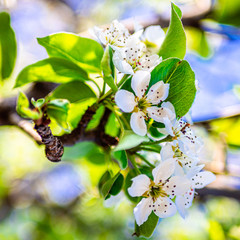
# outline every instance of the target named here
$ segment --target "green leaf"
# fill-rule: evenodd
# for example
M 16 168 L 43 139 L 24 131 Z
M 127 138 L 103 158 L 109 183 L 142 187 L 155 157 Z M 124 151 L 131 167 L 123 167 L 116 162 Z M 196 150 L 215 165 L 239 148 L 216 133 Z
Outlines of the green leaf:
M 55 119 L 56 121 L 59 125 L 61 127 L 66 131 L 70 130 L 69 129 L 67 122 L 68 111 L 69 107 L 69 101 L 64 99 L 53 99 L 55 100 L 51 100 L 48 104 L 47 102 L 47 113 L 49 117 Z
M 106 125 L 105 126 L 105 133 L 109 135 L 110 136 L 115 137 L 119 135 L 120 127 L 119 121 L 117 119 L 114 113 L 111 113 L 109 117 Z
M 112 69 L 111 67 L 110 50 L 109 46 L 107 46 L 104 53 L 101 63 L 101 67 L 103 72 L 103 78 L 104 80 L 113 91 L 116 92 L 118 90 L 117 86 L 116 86 L 114 81 Z
M 101 60 L 103 56 L 103 47 L 97 42 L 91 39 L 81 37 L 77 35 L 69 33 L 57 33 L 41 38 L 37 39 L 39 44 L 43 46 L 51 57 L 58 57 L 66 59 L 71 61 L 83 68 L 89 72 L 100 72 L 101 66 Z
M 73 103 L 78 101 L 83 100 L 90 98 L 96 98 L 96 95 L 90 87 L 83 82 L 79 81 L 73 81 L 59 86 L 50 94 L 49 98 L 52 99 L 61 98 L 66 99 L 70 102 Z
M 121 190 L 123 186 L 124 180 L 124 178 L 122 174 L 120 173 L 119 175 L 112 186 L 111 191 L 110 189 L 109 194 L 114 195 L 112 196 L 116 196 Z
M 135 235 L 139 237 L 141 236 L 149 238 L 153 233 L 155 228 L 156 228 L 158 221 L 159 218 L 152 212 L 148 218 L 148 220 L 141 225 L 139 226 L 138 226 L 135 221 Z
M 93 116 L 89 123 L 88 124 L 86 130 L 87 131 L 91 130 L 97 127 L 99 124 L 104 113 L 105 109 L 105 108 L 103 105 L 99 107 L 96 112 Z
M 48 58 L 35 63 L 24 68 L 19 74 L 16 80 L 15 86 L 13 87 L 19 87 L 28 83 L 37 81 L 46 82 L 65 83 L 74 80 L 83 80 L 81 81 L 89 80 L 87 73 L 81 68 L 77 65 L 67 60 L 59 58 Z
M 105 183 L 109 180 L 111 179 L 111 173 L 107 170 L 102 176 L 99 181 L 98 186 L 99 191 L 102 196 L 102 188 Z
M 181 20 L 181 11 L 176 5 L 172 3 L 171 12 L 171 19 L 169 27 L 164 40 L 162 44 L 159 52 L 159 56 L 162 56 L 163 60 L 171 57 L 177 57 L 181 59 L 183 59 L 186 53 L 186 36 Z
M 107 197 L 115 182 L 117 180 L 121 173 L 119 171 L 116 175 L 107 181 L 106 181 L 105 185 L 104 183 L 101 189 L 102 196 L 105 198 Z
M 117 151 L 113 152 L 113 158 L 118 161 L 118 163 L 120 167 L 122 170 L 126 169 L 128 165 L 128 161 L 126 152 L 123 150 L 119 151 Z
M 146 136 L 140 136 L 134 133 L 134 132 L 130 130 L 126 130 L 124 133 L 123 137 L 120 140 L 117 146 L 114 150 L 115 151 L 125 150 L 130 149 L 137 146 L 143 142 L 145 142 L 149 141 L 149 138 Z
M 42 113 L 40 113 L 36 111 L 31 110 L 29 107 L 29 101 L 27 97 L 24 93 L 20 92 L 17 100 L 17 104 L 16 109 L 19 115 L 24 118 L 28 118 L 31 119 L 36 120 L 42 117 Z
M 17 45 L 14 31 L 11 27 L 10 22 L 10 16 L 9 14 L 5 12 L 1 12 L 0 15 L 0 81 L 10 77 L 11 74 L 14 68 L 15 63 L 17 54 Z
M 174 106 L 176 112 L 176 116 L 182 117 L 187 113 L 192 105 L 195 98 L 196 92 L 195 79 L 195 75 L 190 66 L 188 62 L 184 60 L 182 61 L 177 58 L 171 58 L 162 62 L 152 71 L 151 75 L 150 86 L 151 86 L 159 81 L 163 80 L 165 83 L 169 83 L 170 85 L 169 93 L 168 97 L 165 101 L 170 101 Z
M 32 105 L 36 108 L 40 108 L 39 109 L 44 105 L 45 101 L 45 99 L 43 98 L 41 98 L 36 101 L 35 100 L 33 97 L 31 100 Z
M 137 175 L 134 169 L 130 169 L 125 179 L 124 188 L 124 192 L 128 199 L 134 203 L 138 203 L 139 201 L 139 197 L 132 197 L 130 194 L 129 196 L 128 189 L 132 184 L 132 178 L 136 177 Z
M 164 136 L 164 134 L 160 133 L 156 127 L 152 127 L 152 125 L 149 129 L 149 133 L 150 133 L 152 137 L 156 138 L 160 138 Z
M 99 146 L 93 142 L 88 141 L 84 141 L 76 144 L 73 146 L 69 147 L 65 147 L 64 150 L 63 160 L 69 161 L 73 161 L 83 159 L 85 159 L 90 162 L 97 165 L 101 165 L 106 163 L 105 159 L 105 155 L 103 149 Z

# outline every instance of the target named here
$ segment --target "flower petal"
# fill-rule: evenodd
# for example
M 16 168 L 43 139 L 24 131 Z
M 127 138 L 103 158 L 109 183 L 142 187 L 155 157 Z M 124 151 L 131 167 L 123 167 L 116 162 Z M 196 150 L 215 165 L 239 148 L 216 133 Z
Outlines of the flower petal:
M 131 86 L 137 97 L 142 98 L 144 95 L 148 87 L 151 76 L 151 74 L 149 72 L 140 70 L 133 75 L 131 83 Z
M 124 112 L 132 112 L 137 103 L 135 102 L 135 98 L 134 94 L 128 91 L 124 90 L 120 90 L 116 93 L 115 97 L 115 101 L 118 107 Z
M 177 196 L 175 202 L 177 209 L 182 218 L 183 218 L 184 220 L 187 215 L 187 211 L 185 205 L 185 201 L 186 203 L 184 196 Z
M 164 191 L 168 194 L 172 196 L 172 197 L 178 195 L 182 195 L 186 193 L 190 188 L 191 184 L 189 180 L 185 177 L 181 176 L 175 176 L 171 178 L 170 178 L 169 182 L 167 182 L 164 186 Z
M 147 222 L 148 217 L 151 213 L 152 212 L 152 208 L 153 202 L 151 198 L 143 198 L 134 209 L 134 213 L 137 225 L 142 225 L 146 220 Z
M 157 44 L 157 46 L 161 46 L 161 45 L 164 40 L 165 36 L 165 32 L 163 30 L 159 25 L 154 25 L 156 26 L 150 26 L 145 29 L 144 34 L 145 39 L 150 42 L 153 43 Z
M 164 161 L 168 159 L 172 159 L 174 155 L 173 147 L 171 143 L 166 143 L 166 144 L 162 146 L 160 153 L 161 157 L 161 160 Z
M 147 127 L 142 113 L 140 112 L 136 112 L 132 113 L 130 121 L 130 125 L 133 131 L 137 134 L 141 136 L 145 136 L 147 132 Z
M 192 184 L 192 187 L 195 188 L 200 189 L 204 187 L 212 182 L 216 179 L 216 176 L 211 172 L 207 171 L 203 171 L 198 173 L 190 179 Z
M 170 159 L 161 163 L 155 168 L 154 168 L 152 172 L 154 179 L 154 181 L 157 185 L 160 181 L 163 182 L 169 178 L 173 173 L 175 168 L 175 161 L 174 159 Z
M 177 211 L 177 209 L 173 201 L 166 197 L 162 198 L 163 197 L 159 197 L 153 204 L 153 211 L 158 217 L 163 218 L 170 217 L 174 215 Z
M 158 104 L 162 101 L 163 101 L 167 98 L 169 91 L 169 84 L 164 84 L 164 82 L 163 81 L 159 81 L 150 88 L 146 97 L 148 98 L 146 99 L 154 105 Z
M 147 191 L 149 190 L 150 180 L 146 175 L 142 174 L 132 179 L 132 183 L 133 182 L 130 188 L 128 188 L 128 192 L 132 197 L 141 196 Z
M 165 118 L 164 117 L 163 122 L 165 126 L 165 127 L 164 131 L 165 131 L 170 135 L 174 137 L 175 136 L 173 130 L 173 125 L 171 121 L 167 118 Z M 157 129 L 160 131 L 161 133 L 161 129 Z
M 158 122 L 165 123 L 165 118 L 167 118 L 171 120 L 173 120 L 175 118 L 175 114 L 168 108 L 163 107 L 159 107 L 153 106 L 154 107 L 149 107 L 147 108 L 148 116 Z
M 129 74 L 133 75 L 134 73 L 132 68 L 131 65 L 124 60 L 123 59 L 122 52 L 122 48 L 121 50 L 117 50 L 117 48 L 113 56 L 113 62 L 116 67 L 117 68 L 119 72 L 127 74 Z
M 189 208 L 192 204 L 194 197 L 195 191 L 192 187 L 186 194 L 184 194 L 185 201 L 184 206 L 185 204 L 185 208 Z

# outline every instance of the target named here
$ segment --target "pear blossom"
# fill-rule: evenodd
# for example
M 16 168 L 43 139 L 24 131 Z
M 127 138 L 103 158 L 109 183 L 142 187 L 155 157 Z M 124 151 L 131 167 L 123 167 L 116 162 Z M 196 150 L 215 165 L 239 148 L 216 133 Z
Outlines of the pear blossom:
M 171 121 L 168 117 L 164 119 L 165 129 L 160 129 L 158 130 L 162 133 L 171 135 L 173 137 L 174 143 L 178 144 L 180 150 L 185 154 L 191 157 L 197 157 L 197 156 L 201 149 L 203 145 L 203 143 L 201 139 L 195 135 L 194 131 L 190 128 L 190 124 L 183 121 L 182 119 L 178 120 Z
M 113 61 L 115 66 L 118 70 L 120 72 L 133 75 L 135 72 L 139 70 L 150 71 L 161 62 L 161 60 L 157 54 L 153 54 L 153 55 L 149 54 L 146 47 L 144 43 L 140 42 L 137 42 L 135 37 L 134 37 L 127 41 L 128 42 L 126 47 L 121 49 L 117 49 L 114 54 L 113 57 Z
M 127 40 L 129 36 L 129 33 L 126 27 L 115 19 L 111 24 L 110 27 L 105 30 L 102 29 L 94 26 L 93 31 L 102 44 L 106 46 L 107 45 L 109 44 L 110 45 L 114 48 L 123 47 L 126 45 Z
M 133 131 L 137 134 L 142 136 L 146 135 L 147 131 L 147 127 L 145 122 L 149 117 L 156 121 L 163 123 L 165 118 L 169 118 L 170 120 L 174 119 L 175 115 L 173 111 L 174 108 L 170 102 L 163 102 L 160 107 L 156 106 L 167 98 L 169 89 L 169 84 L 166 84 L 162 81 L 160 81 L 155 84 L 147 91 L 149 84 L 151 76 L 149 72 L 143 71 L 139 71 L 134 74 L 131 82 L 131 86 L 135 94 L 126 90 L 121 89 L 116 93 L 115 97 L 115 101 L 119 108 L 124 112 L 131 113 L 130 125 Z
M 190 157 L 182 152 L 179 147 L 177 142 L 169 142 L 165 144 L 162 147 L 160 152 L 161 158 L 164 161 L 170 159 L 175 159 L 176 165 L 175 170 L 175 174 L 177 174 L 182 171 L 181 168 L 183 168 L 183 170 L 188 171 L 193 167 L 199 162 L 199 160 L 196 156 L 194 157 Z
M 148 48 L 155 48 L 159 50 L 165 38 L 165 33 L 162 28 L 158 25 L 153 25 L 155 26 L 150 26 L 145 29 L 141 37 L 141 40 L 145 43 Z
M 143 198 L 134 209 L 134 213 L 136 222 L 139 226 L 143 224 L 148 218 L 152 211 L 160 218 L 164 218 L 172 216 L 176 213 L 177 209 L 174 202 L 168 197 L 170 196 L 172 197 L 184 194 L 190 186 L 189 180 L 185 177 L 181 176 L 177 176 L 171 177 L 174 171 L 175 163 L 174 159 L 168 159 L 170 160 L 161 163 L 155 168 L 154 168 L 152 172 L 154 180 L 152 180 L 144 174 L 139 175 L 132 179 L 132 185 L 128 190 L 129 194 L 133 197 L 138 197 L 142 196 Z
M 199 189 L 203 188 L 207 185 L 214 181 L 216 177 L 212 172 L 206 171 L 201 171 L 204 166 L 204 164 L 196 166 L 189 171 L 186 175 L 190 182 L 190 187 L 186 193 L 184 195 L 176 197 L 176 205 L 179 212 L 182 217 L 185 218 L 187 214 L 187 213 L 186 209 L 190 207 L 192 204 L 193 199 L 195 194 L 195 189 Z

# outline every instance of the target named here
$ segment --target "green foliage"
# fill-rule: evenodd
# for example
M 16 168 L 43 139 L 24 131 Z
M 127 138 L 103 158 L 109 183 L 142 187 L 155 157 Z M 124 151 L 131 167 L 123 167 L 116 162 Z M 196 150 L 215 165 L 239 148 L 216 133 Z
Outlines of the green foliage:
M 186 36 L 181 20 L 181 10 L 173 3 L 172 2 L 171 9 L 171 19 L 170 24 L 163 43 L 162 44 L 159 52 L 159 56 L 162 56 L 163 60 L 171 57 L 176 57 L 182 59 L 183 59 L 186 53 Z
M 76 144 L 73 146 L 69 147 L 65 147 L 64 155 L 63 156 L 63 160 L 70 161 L 74 161 L 78 160 L 85 159 L 90 162 L 94 164 L 99 165 L 105 164 L 105 156 L 104 152 L 101 147 L 100 147 L 93 142 L 88 141 L 84 141 Z
M 97 42 L 93 40 L 86 38 L 81 37 L 77 35 L 69 33 L 56 33 L 42 38 L 38 38 L 38 43 L 44 47 L 47 51 L 50 57 L 58 57 L 63 58 L 69 60 L 83 68 L 89 72 L 100 72 L 101 66 L 101 60 L 103 56 L 103 49 L 101 45 Z
M 136 134 L 132 131 L 130 130 L 126 130 L 123 135 L 123 136 L 120 140 L 116 148 L 115 147 L 115 151 L 125 150 L 130 149 L 136 146 L 137 146 L 143 142 L 145 142 L 149 141 L 149 138 L 145 136 L 141 136 Z
M 106 125 L 105 126 L 105 133 L 111 136 L 115 137 L 119 135 L 120 126 L 118 121 L 114 113 L 111 113 L 108 120 Z
M 109 194 L 114 195 L 112 196 L 116 196 L 121 190 L 123 186 L 124 180 L 124 178 L 122 174 L 120 173 L 119 175 L 112 186 L 111 191 L 110 189 Z
M 240 85 L 235 85 L 233 89 L 234 94 L 240 99 Z
M 107 196 L 112 193 L 112 195 L 117 195 L 120 191 L 122 187 L 124 178 L 123 177 L 119 170 L 119 172 L 117 174 L 110 178 L 108 177 L 108 173 L 105 173 L 101 179 L 100 180 L 99 186 L 101 186 L 100 191 L 101 195 L 106 199 L 110 196 Z
M 128 192 L 128 188 L 132 185 L 132 179 L 137 176 L 137 175 L 134 169 L 130 169 L 125 179 L 124 188 L 124 192 L 128 199 L 134 203 L 138 203 L 139 201 L 139 197 L 134 197 L 130 196 Z
M 212 50 L 208 41 L 207 36 L 205 32 L 197 28 L 192 27 L 188 27 L 187 29 L 186 27 L 187 41 L 187 45 L 189 49 L 195 52 L 201 56 L 206 58 L 211 56 L 212 52 Z
M 158 221 L 159 218 L 152 212 L 149 216 L 147 221 L 143 223 L 143 224 L 139 226 L 138 226 L 135 221 L 135 235 L 139 237 L 141 236 L 149 238 L 153 233 L 154 230 L 157 225 Z
M 20 72 L 16 80 L 15 87 L 19 87 L 28 83 L 37 81 L 46 82 L 65 83 L 74 80 L 80 80 L 82 81 L 89 80 L 88 76 L 85 70 L 84 70 L 80 67 L 74 63 L 65 59 L 64 59 L 53 57 L 54 58 L 50 58 L 42 60 L 26 67 Z
M 29 101 L 26 95 L 22 92 L 20 92 L 18 97 L 16 109 L 19 115 L 24 118 L 28 118 L 33 120 L 37 120 L 37 119 L 41 118 L 42 114 L 42 112 L 35 111 L 30 109 L 29 106 Z
M 96 112 L 93 116 L 89 123 L 88 124 L 87 129 L 86 127 L 87 132 L 89 130 L 91 130 L 97 127 L 99 124 L 104 113 L 105 109 L 105 108 L 103 105 L 99 107 Z
M 152 71 L 151 75 L 150 86 L 161 80 L 165 82 L 170 84 L 169 94 L 166 100 L 171 102 L 174 106 L 176 113 L 176 115 L 181 117 L 185 115 L 189 110 L 192 105 L 195 98 L 196 92 L 195 79 L 195 75 L 190 66 L 188 62 L 184 60 L 182 61 L 177 58 L 171 58 L 162 62 Z
M 112 61 L 111 56 L 111 48 L 108 46 L 107 46 L 104 53 L 101 63 L 101 67 L 103 72 L 103 78 L 104 80 L 113 91 L 116 92 L 118 89 L 114 81 L 114 75 L 111 64 Z
M 1 12 L 0 15 L 0 81 L 1 81 L 9 77 L 10 77 L 11 74 L 14 68 L 17 52 L 17 45 L 14 31 L 11 27 L 10 22 L 10 16 L 9 14 L 5 12 Z
M 74 81 L 64 84 L 62 84 L 55 89 L 50 95 L 49 98 L 52 99 L 61 98 L 66 99 L 70 102 L 73 103 L 78 101 L 83 100 L 90 98 L 96 98 L 96 95 L 90 87 L 83 82 L 79 81 Z
M 69 106 L 69 101 L 65 99 L 54 99 L 47 103 L 47 113 L 50 118 L 56 120 L 56 121 L 59 125 L 61 127 L 66 131 L 70 130 L 69 129 L 69 127 L 67 123 L 67 119 Z
M 119 150 L 121 151 L 117 151 L 113 152 L 113 157 L 116 161 L 117 159 L 117 161 L 119 165 L 122 170 L 126 169 L 128 165 L 128 161 L 126 152 L 123 150 Z
M 41 109 L 45 103 L 46 102 L 44 98 L 41 98 L 35 101 L 35 100 L 33 97 L 31 100 L 32 105 L 36 108 L 37 108 Z

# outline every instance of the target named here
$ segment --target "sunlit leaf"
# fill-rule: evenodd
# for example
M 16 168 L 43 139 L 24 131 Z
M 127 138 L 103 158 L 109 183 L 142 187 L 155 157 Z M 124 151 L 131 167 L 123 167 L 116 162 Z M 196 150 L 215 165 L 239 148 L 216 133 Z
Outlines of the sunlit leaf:
M 17 100 L 17 104 L 16 109 L 19 115 L 24 118 L 28 118 L 31 119 L 36 120 L 40 118 L 41 118 L 42 114 L 41 112 L 38 112 L 30 109 L 29 106 L 29 101 L 26 95 L 22 92 L 20 92 Z
M 73 146 L 69 147 L 65 147 L 64 155 L 63 156 L 63 160 L 70 161 L 78 160 L 81 159 L 85 159 L 92 163 L 96 164 L 97 165 L 105 164 L 105 156 L 104 152 L 101 147 L 100 147 L 96 144 L 93 142 L 88 141 L 84 141 L 84 142 L 77 143 Z
M 113 71 L 112 73 L 111 62 L 110 47 L 107 46 L 104 53 L 101 63 L 101 67 L 103 72 L 103 78 L 104 80 L 113 91 L 116 92 L 118 89 L 116 85 L 115 84 L 113 76 L 114 76 Z
M 139 226 L 138 226 L 135 221 L 135 235 L 139 237 L 141 236 L 149 238 L 153 233 L 153 232 L 157 225 L 158 221 L 159 218 L 152 212 L 148 218 L 148 220 L 141 225 Z
M 83 81 L 88 80 L 88 76 L 86 72 L 81 68 L 77 65 L 65 59 L 57 58 L 48 58 L 35 63 L 24 68 L 19 74 L 16 80 L 15 87 L 19 87 L 28 83 L 33 82 L 39 81 L 42 82 L 46 82 L 65 83 L 74 80 L 79 80 Z
M 69 128 L 67 123 L 67 119 L 69 106 L 69 101 L 65 99 L 53 99 L 55 100 L 51 100 L 48 104 L 47 102 L 47 113 L 50 118 L 54 118 L 59 125 L 65 130 L 68 130 Z
M 181 59 L 183 59 L 186 53 L 186 36 L 181 20 L 181 10 L 173 3 L 172 2 L 171 9 L 171 19 L 169 27 L 167 31 L 166 36 L 163 43 L 162 44 L 159 52 L 159 56 L 162 56 L 163 60 L 171 57 L 177 57 Z
M 126 169 L 128 165 L 128 161 L 126 152 L 123 150 L 119 151 L 117 151 L 113 152 L 113 157 L 116 161 L 117 159 L 117 161 L 119 165 L 122 170 Z
M 66 59 L 78 65 L 83 68 L 87 71 L 92 72 L 100 72 L 101 66 L 101 60 L 104 52 L 102 46 L 97 42 L 91 39 L 81 37 L 77 35 L 70 33 L 56 33 L 42 38 L 38 38 L 38 43 L 43 46 L 51 57 L 58 57 Z
M 149 141 L 149 138 L 146 136 L 140 136 L 136 134 L 132 131 L 130 130 L 126 130 L 124 133 L 123 137 L 120 140 L 117 146 L 114 151 L 117 151 L 130 149 L 136 146 L 137 146 L 143 142 L 145 142 Z
M 61 98 L 66 99 L 70 102 L 76 102 L 78 101 L 96 97 L 96 95 L 90 87 L 83 82 L 79 81 L 74 81 L 67 83 L 59 86 L 51 93 L 49 97 L 50 99 Z
M 17 52 L 17 45 L 14 31 L 11 27 L 10 22 L 10 16 L 9 14 L 5 12 L 1 12 L 0 15 L 0 81 L 10 77 L 11 74 L 14 68 Z
M 170 84 L 169 94 L 166 100 L 171 102 L 174 106 L 176 113 L 176 115 L 181 117 L 185 115 L 189 110 L 192 105 L 195 98 L 196 92 L 195 79 L 195 75 L 190 66 L 188 62 L 184 60 L 182 61 L 177 58 L 171 58 L 162 62 L 152 71 L 151 75 L 150 86 L 161 80 L 165 82 Z
M 36 108 L 40 108 L 44 105 L 45 101 L 45 99 L 43 98 L 41 98 L 35 101 L 35 100 L 33 97 L 31 100 L 32 105 Z

